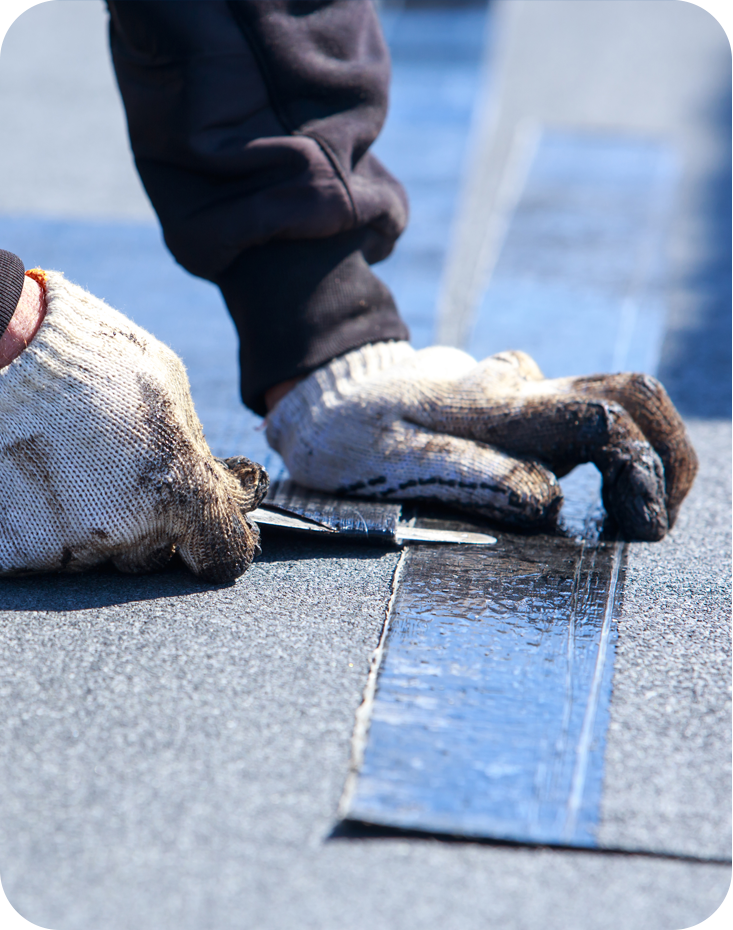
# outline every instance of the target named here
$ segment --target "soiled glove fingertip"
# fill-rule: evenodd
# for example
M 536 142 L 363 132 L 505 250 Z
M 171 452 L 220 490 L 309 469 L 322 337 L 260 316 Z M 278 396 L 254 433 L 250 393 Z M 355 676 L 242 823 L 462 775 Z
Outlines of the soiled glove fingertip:
M 524 463 L 529 468 L 534 464 L 535 473 L 528 476 L 531 480 L 522 482 L 522 494 L 512 490 L 498 506 L 482 506 L 475 509 L 477 513 L 501 525 L 520 530 L 529 531 L 551 530 L 556 526 L 564 500 L 561 486 L 554 476 L 537 463 Z
M 616 517 L 621 537 L 628 542 L 659 542 L 666 536 L 669 528 L 666 514 L 645 509 L 643 514 L 623 514 L 620 519 L 617 515 Z
M 189 569 L 200 579 L 213 583 L 223 584 L 232 583 L 245 572 L 259 551 L 260 534 L 257 525 L 242 511 L 232 509 L 227 516 L 211 512 L 179 546 L 179 554 Z
M 269 489 L 270 481 L 267 471 L 259 464 L 243 456 L 237 456 L 217 460 L 223 467 L 234 474 L 245 494 L 244 505 L 247 510 L 256 509 L 265 497 Z
M 607 511 L 615 521 L 623 538 L 628 541 L 657 542 L 664 538 L 670 527 L 665 499 L 664 476 L 661 461 L 651 448 L 638 443 L 632 443 L 618 455 L 614 464 L 604 475 L 603 490 L 603 500 Z

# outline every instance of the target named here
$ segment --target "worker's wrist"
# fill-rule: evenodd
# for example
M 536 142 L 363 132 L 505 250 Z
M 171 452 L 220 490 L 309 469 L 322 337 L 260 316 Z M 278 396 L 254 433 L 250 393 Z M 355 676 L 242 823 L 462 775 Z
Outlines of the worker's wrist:
M 365 344 L 387 339 L 406 339 L 408 334 L 388 289 L 373 273 L 361 250 L 365 233 L 357 231 L 324 239 L 278 241 L 247 249 L 217 281 L 239 332 L 242 399 L 256 414 L 266 415 L 268 407 L 264 397 L 267 391 L 294 378 L 304 377 L 331 360 Z
M 274 408 L 279 401 L 303 379 L 302 377 L 295 377 L 279 383 L 273 386 L 264 392 L 264 402 L 268 413 Z
M 4 368 L 17 358 L 30 343 L 38 331 L 46 313 L 44 289 L 35 277 L 27 274 L 24 279 L 22 291 L 14 313 L 0 339 L 0 369 Z

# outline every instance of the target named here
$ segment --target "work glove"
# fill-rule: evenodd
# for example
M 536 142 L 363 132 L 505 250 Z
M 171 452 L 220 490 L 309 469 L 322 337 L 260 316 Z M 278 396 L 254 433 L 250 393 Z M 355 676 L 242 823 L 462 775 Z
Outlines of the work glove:
M 251 562 L 258 543 L 258 530 L 245 514 L 256 507 L 268 489 L 266 472 L 246 459 L 216 460 L 209 450 L 193 406 L 184 366 L 173 352 L 121 314 L 54 271 L 34 276 L 45 287 L 46 315 L 34 339 L 22 353 L 0 372 L 0 575 L 53 570 L 79 571 L 109 560 L 123 572 L 142 572 L 162 566 L 176 551 L 197 576 L 213 582 L 229 582 L 242 573 Z
M 501 352 L 479 363 L 459 349 L 437 347 L 416 351 L 403 341 L 370 344 L 334 360 L 305 378 L 280 400 L 267 417 L 267 437 L 271 446 L 281 454 L 294 480 L 313 489 L 387 500 L 432 500 L 467 509 L 506 526 L 532 530 L 554 524 L 563 499 L 558 479 L 580 463 L 593 462 L 603 475 L 603 504 L 625 539 L 659 541 L 671 526 L 697 471 L 697 459 L 680 418 L 661 384 L 649 375 L 627 374 L 545 379 L 534 361 L 522 351 Z

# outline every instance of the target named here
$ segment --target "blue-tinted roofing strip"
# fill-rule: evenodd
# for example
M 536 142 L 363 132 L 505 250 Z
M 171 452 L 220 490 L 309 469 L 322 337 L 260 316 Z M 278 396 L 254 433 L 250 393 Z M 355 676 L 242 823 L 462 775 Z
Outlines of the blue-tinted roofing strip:
M 408 10 L 385 10 L 381 16 L 392 59 L 392 77 L 388 118 L 372 150 L 406 188 L 410 203 L 410 221 L 391 256 L 374 269 L 390 288 L 411 331 L 411 342 L 419 349 L 433 342 L 436 304 L 450 240 L 450 234 L 469 151 L 474 113 L 482 91 L 481 70 L 490 13 L 487 6 L 477 8 Z
M 623 545 L 598 542 L 599 482 L 594 469 L 585 465 L 566 479 L 568 537 L 502 535 L 492 552 L 413 548 L 407 555 L 394 599 L 360 775 L 351 785 L 345 813 L 352 820 L 408 829 L 527 842 L 595 847 L 603 783 L 603 759 L 612 685 L 617 603 L 622 590 Z M 531 351 L 549 376 L 632 368 L 655 372 L 664 324 L 659 261 L 673 178 L 671 157 L 664 145 L 643 138 L 543 133 L 467 348 L 478 358 L 509 347 Z
M 534 357 L 547 377 L 624 370 L 657 371 L 664 326 L 662 244 L 675 174 L 675 162 L 668 147 L 655 140 L 609 134 L 546 131 L 541 134 L 528 176 L 510 223 L 502 250 L 480 305 L 466 349 L 479 358 L 509 348 L 520 348 Z
M 500 551 L 489 555 L 446 547 L 411 549 L 395 599 L 385 657 L 381 669 L 363 766 L 349 810 L 349 818 L 396 827 L 518 841 L 593 846 L 598 822 L 598 784 L 608 702 L 601 699 L 588 715 L 590 695 L 604 696 L 614 635 L 606 607 L 620 569 L 620 553 L 614 544 L 580 550 L 570 541 L 538 538 L 526 545 L 503 537 Z

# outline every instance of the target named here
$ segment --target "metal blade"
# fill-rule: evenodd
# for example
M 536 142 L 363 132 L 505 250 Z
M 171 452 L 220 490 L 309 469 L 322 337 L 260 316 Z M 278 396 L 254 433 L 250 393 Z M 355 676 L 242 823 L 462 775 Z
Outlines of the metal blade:
M 481 545 L 494 545 L 498 541 L 495 537 L 485 534 L 470 532 L 420 528 L 399 523 L 395 537 L 397 544 L 405 542 L 418 542 Z
M 418 528 L 405 524 L 398 524 L 393 540 L 398 546 L 406 542 L 441 543 L 453 544 L 492 545 L 497 542 L 496 538 L 485 534 L 460 531 Z M 339 534 L 337 530 L 295 515 L 287 514 L 281 511 L 259 508 L 247 514 L 258 523 L 294 530 L 330 534 Z M 388 537 L 385 541 L 390 542 Z
M 326 526 L 300 517 L 268 509 L 259 508 L 247 513 L 255 522 L 289 529 L 329 534 L 338 532 L 334 529 Z

